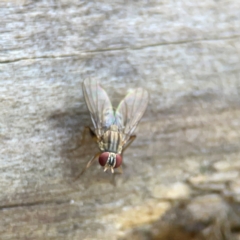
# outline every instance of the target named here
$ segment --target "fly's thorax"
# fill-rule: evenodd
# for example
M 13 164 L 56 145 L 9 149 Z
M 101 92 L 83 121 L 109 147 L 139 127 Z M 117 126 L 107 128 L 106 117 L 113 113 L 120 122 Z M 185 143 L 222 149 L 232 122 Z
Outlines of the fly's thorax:
M 102 138 L 102 148 L 103 149 L 99 148 L 103 151 L 106 151 L 116 153 L 121 153 L 122 146 L 122 134 L 120 132 L 116 131 L 109 130 L 105 132 Z M 98 146 L 100 147 L 100 145 Z
M 113 131 L 118 132 L 118 126 L 116 125 L 111 125 L 110 127 L 110 131 Z

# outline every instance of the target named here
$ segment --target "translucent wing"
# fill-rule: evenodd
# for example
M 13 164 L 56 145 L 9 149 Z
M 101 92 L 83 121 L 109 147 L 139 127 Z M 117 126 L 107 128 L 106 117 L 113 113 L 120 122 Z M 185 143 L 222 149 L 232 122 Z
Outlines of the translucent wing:
M 133 133 L 144 113 L 148 104 L 148 92 L 145 90 L 141 88 L 137 88 L 132 92 L 127 95 L 120 103 L 116 111 L 116 123 L 121 130 L 123 131 L 124 135 L 124 141 L 126 142 Z
M 92 79 L 86 79 L 83 83 L 83 92 L 86 103 L 91 116 L 92 121 L 94 126 L 96 135 L 99 137 L 103 134 L 103 130 L 113 124 L 113 123 L 115 119 L 113 110 L 112 105 L 106 92 L 105 91 L 99 84 L 96 80 Z

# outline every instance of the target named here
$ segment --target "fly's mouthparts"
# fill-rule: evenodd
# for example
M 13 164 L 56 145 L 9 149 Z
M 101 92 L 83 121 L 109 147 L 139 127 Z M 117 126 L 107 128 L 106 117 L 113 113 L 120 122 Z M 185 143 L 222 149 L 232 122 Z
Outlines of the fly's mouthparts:
M 104 167 L 104 172 L 105 172 L 110 168 L 112 173 L 114 173 L 114 167 L 108 165 Z

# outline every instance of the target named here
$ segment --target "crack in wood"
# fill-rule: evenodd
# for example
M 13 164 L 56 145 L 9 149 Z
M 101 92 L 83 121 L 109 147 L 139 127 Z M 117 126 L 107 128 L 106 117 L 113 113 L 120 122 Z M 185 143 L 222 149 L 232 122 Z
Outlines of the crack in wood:
M 28 60 L 32 60 L 51 59 L 55 59 L 60 58 L 58 59 L 64 58 L 79 57 L 93 53 L 109 52 L 120 51 L 124 51 L 126 50 L 131 51 L 142 50 L 148 48 L 158 47 L 163 46 L 176 45 L 192 43 L 203 42 L 219 41 L 226 40 L 231 40 L 235 39 L 240 38 L 240 35 L 233 35 L 233 36 L 218 38 L 220 39 L 196 39 L 187 41 L 167 42 L 158 43 L 154 44 L 144 45 L 134 47 L 130 46 L 131 47 L 116 48 L 112 48 L 100 49 L 83 51 L 76 54 L 48 55 L 44 55 L 37 57 L 30 57 L 18 58 L 0 61 L 0 64 L 4 64 L 11 63 Z

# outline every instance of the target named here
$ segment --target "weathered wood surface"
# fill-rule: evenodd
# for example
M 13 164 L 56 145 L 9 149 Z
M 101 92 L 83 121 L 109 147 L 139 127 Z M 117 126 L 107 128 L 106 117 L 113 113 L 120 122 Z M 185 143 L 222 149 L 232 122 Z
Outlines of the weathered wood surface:
M 230 196 L 236 204 L 240 205 L 240 149 L 240 5 L 238 0 L 212 1 L 102 1 L 98 2 L 69 0 L 53 1 L 12 1 L 0 2 L 0 27 L 1 31 L 0 44 L 0 69 L 1 73 L 0 96 L 0 112 L 1 150 L 0 171 L 1 201 L 0 228 L 1 239 L 52 239 L 116 239 L 130 229 L 157 219 L 172 206 L 169 200 L 187 199 L 197 195 L 214 193 L 224 197 Z M 81 86 L 83 79 L 90 76 L 98 77 L 106 90 L 116 103 L 126 94 L 128 89 L 140 86 L 145 87 L 151 95 L 149 106 L 138 129 L 138 137 L 125 154 L 124 174 L 112 178 L 111 174 L 103 173 L 97 164 L 91 167 L 82 178 L 73 183 L 74 178 L 81 170 L 97 148 L 89 139 L 75 151 L 68 150 L 80 145 L 83 127 L 91 123 L 82 95 Z M 229 221 L 231 226 L 231 219 L 224 218 L 224 222 Z M 239 225 L 235 223 L 234 228 L 239 230 Z M 219 218 L 215 211 L 214 218 Z

